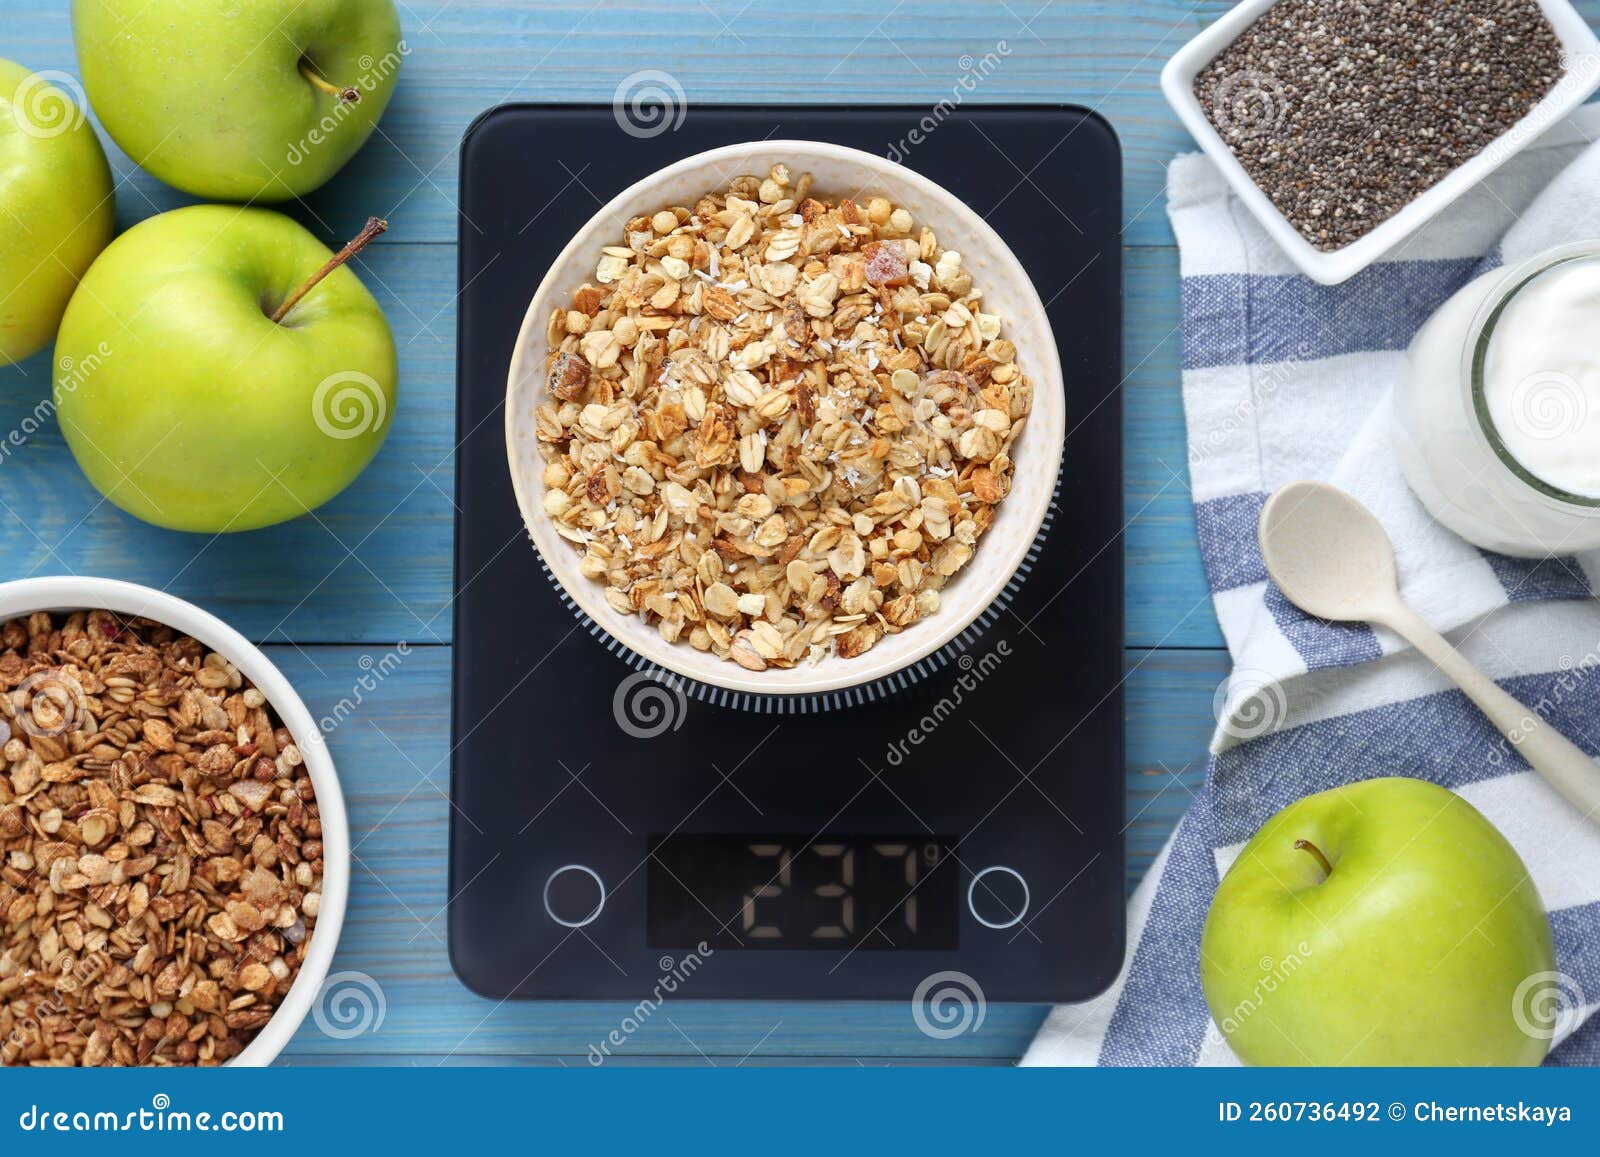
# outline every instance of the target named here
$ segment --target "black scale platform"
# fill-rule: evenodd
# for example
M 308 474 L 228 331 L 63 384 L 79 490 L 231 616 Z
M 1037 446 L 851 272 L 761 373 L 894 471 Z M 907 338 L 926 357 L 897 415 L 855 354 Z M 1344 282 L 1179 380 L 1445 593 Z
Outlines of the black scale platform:
M 910 677 L 825 701 L 735 697 L 656 678 L 563 604 L 523 529 L 508 476 L 502 409 L 511 346 L 545 267 L 600 203 L 661 166 L 706 148 L 756 139 L 817 138 L 888 156 L 929 112 L 926 108 L 691 107 L 680 129 L 642 140 L 623 133 L 608 106 L 505 106 L 478 119 L 462 144 L 458 352 L 458 419 L 450 945 L 456 971 L 472 989 L 494 998 L 639 999 L 695 951 L 697 968 L 673 998 L 906 999 L 935 972 L 965 972 L 990 1001 L 1072 1001 L 1098 994 L 1117 973 L 1124 951 L 1122 600 L 1120 152 L 1113 132 L 1096 116 L 1068 106 L 957 109 L 904 159 L 982 213 L 1018 254 L 1047 305 L 1065 369 L 1068 432 L 1056 512 L 1031 561 L 995 611 Z

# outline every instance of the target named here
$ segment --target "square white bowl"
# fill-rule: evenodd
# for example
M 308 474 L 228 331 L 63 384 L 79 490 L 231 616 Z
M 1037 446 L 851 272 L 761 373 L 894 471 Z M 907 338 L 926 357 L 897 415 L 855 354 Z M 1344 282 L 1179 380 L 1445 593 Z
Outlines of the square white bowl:
M 1256 184 L 1209 120 L 1192 88 L 1197 75 L 1277 0 L 1243 0 L 1189 42 L 1170 59 L 1162 71 L 1161 86 L 1167 100 L 1204 152 L 1216 163 L 1236 193 L 1278 245 L 1305 274 L 1321 284 L 1338 284 L 1364 269 L 1548 129 L 1582 105 L 1600 84 L 1600 39 L 1568 0 L 1536 0 L 1562 44 L 1564 72 L 1560 80 L 1523 119 L 1361 238 L 1333 251 L 1319 250 L 1303 237 Z

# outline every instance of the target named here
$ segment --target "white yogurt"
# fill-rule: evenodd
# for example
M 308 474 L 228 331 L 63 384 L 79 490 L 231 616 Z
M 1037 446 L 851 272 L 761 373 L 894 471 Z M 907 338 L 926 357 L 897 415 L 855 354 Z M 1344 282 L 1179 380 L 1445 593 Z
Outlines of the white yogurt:
M 1600 258 L 1565 262 L 1533 278 L 1508 300 L 1490 336 L 1482 375 L 1483 393 L 1494 428 L 1512 457 L 1541 480 L 1560 490 L 1591 498 L 1600 497 Z
M 1600 242 L 1554 249 L 1522 264 L 1484 274 L 1455 293 L 1418 332 L 1407 354 L 1407 370 L 1395 393 L 1396 449 L 1410 485 L 1435 518 L 1474 543 L 1497 552 L 1532 557 L 1600 548 Z

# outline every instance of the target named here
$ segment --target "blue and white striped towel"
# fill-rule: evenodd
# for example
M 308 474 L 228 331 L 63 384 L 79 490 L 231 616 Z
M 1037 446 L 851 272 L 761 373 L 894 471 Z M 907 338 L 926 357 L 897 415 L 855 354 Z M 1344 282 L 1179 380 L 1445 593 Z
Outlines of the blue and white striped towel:
M 1169 211 L 1181 254 L 1184 398 L 1199 542 L 1216 610 L 1236 667 L 1218 702 L 1219 728 L 1203 788 L 1129 905 L 1129 953 L 1122 974 L 1103 998 L 1053 1010 L 1023 1063 L 1173 1065 L 1237 1063 L 1208 1014 L 1198 980 L 1198 939 L 1214 888 L 1246 840 L 1276 811 L 1308 793 L 1377 775 L 1405 773 L 1455 790 L 1491 819 L 1520 851 L 1550 912 L 1564 999 L 1549 1064 L 1600 1065 L 1600 952 L 1600 832 L 1554 794 L 1429 663 L 1385 631 L 1313 621 L 1288 604 L 1268 581 L 1256 542 L 1257 515 L 1272 489 L 1300 477 L 1327 479 L 1358 496 L 1382 519 L 1395 543 L 1403 591 L 1410 603 L 1513 694 L 1534 705 L 1586 752 L 1600 747 L 1600 554 L 1535 563 L 1483 553 L 1432 522 L 1407 489 L 1389 446 L 1389 395 L 1411 335 L 1450 294 L 1479 271 L 1600 232 L 1600 106 L 1589 106 L 1546 135 L 1384 260 L 1341 286 L 1323 287 L 1296 273 L 1202 155 L 1180 156 L 1168 171 Z

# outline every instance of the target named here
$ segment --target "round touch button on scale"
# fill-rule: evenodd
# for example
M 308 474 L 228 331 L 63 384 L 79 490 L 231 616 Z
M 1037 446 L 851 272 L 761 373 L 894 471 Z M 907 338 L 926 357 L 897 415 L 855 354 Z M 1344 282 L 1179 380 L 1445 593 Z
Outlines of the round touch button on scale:
M 1015 926 L 1024 918 L 1030 903 L 1030 892 L 1024 877 L 1012 868 L 1004 866 L 990 866 L 977 872 L 969 885 L 967 896 L 968 906 L 974 917 L 987 928 L 1002 930 Z
M 585 927 L 599 917 L 606 900 L 606 890 L 602 878 L 592 869 L 582 864 L 568 864 L 554 870 L 546 880 L 543 892 L 543 904 L 548 915 L 559 924 L 574 929 Z

